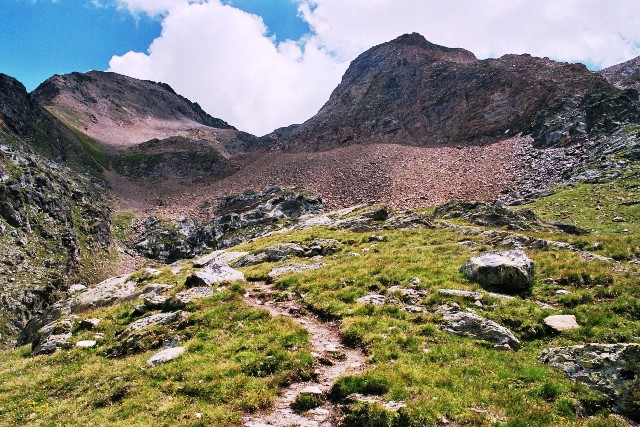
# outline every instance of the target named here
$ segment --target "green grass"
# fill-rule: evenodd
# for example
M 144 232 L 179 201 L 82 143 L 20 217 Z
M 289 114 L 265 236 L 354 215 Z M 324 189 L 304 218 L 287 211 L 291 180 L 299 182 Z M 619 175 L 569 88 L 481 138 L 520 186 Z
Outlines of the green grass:
M 0 367 L 0 425 L 108 425 L 112 426 L 201 425 L 240 425 L 242 414 L 266 408 L 272 404 L 279 387 L 301 370 L 307 369 L 313 359 L 306 349 L 307 332 L 286 318 L 271 318 L 266 311 L 247 307 L 242 300 L 243 287 L 231 287 L 224 291 L 190 306 L 189 326 L 177 333 L 189 337 L 182 343 L 188 350 L 181 358 L 162 366 L 151 368 L 145 366 L 145 362 L 157 349 L 124 358 L 106 358 L 103 351 L 113 341 L 115 333 L 131 321 L 132 303 L 88 313 L 82 317 L 98 316 L 105 319 L 97 330 L 105 334 L 105 340 L 95 349 L 62 351 L 50 356 L 31 357 L 27 346 L 2 355 Z M 79 331 L 73 340 L 90 339 L 96 331 Z M 197 419 L 195 413 L 203 414 Z
M 253 252 L 280 242 L 307 242 L 319 238 L 335 238 L 342 243 L 342 251 L 321 260 L 327 265 L 321 269 L 283 276 L 272 285 L 299 298 L 308 310 L 339 322 L 344 343 L 364 349 L 368 364 L 363 372 L 337 379 L 328 396 L 329 401 L 341 403 L 354 392 L 368 396 L 373 401 L 349 404 L 345 426 L 414 426 L 437 425 L 444 419 L 457 426 L 620 426 L 628 424 L 607 410 L 605 399 L 585 386 L 566 379 L 562 373 L 536 360 L 545 348 L 594 342 L 640 342 L 640 267 L 625 261 L 637 255 L 640 217 L 636 205 L 621 204 L 638 195 L 638 178 L 626 176 L 616 182 L 560 188 L 556 193 L 529 206 L 544 218 L 566 221 L 593 231 L 587 236 L 544 233 L 526 233 L 536 237 L 565 241 L 589 250 L 597 242 L 602 245 L 594 253 L 619 258 L 622 262 L 585 261 L 577 252 L 566 250 L 526 250 L 536 265 L 536 280 L 531 295 L 508 300 L 485 296 L 479 308 L 473 300 L 438 294 L 438 288 L 483 291 L 459 274 L 459 266 L 480 251 L 493 249 L 482 235 L 470 235 L 456 229 L 427 229 L 379 232 L 386 240 L 369 242 L 369 233 L 355 233 L 325 227 L 271 235 L 233 248 Z M 117 332 L 135 319 L 132 314 L 135 301 L 81 315 L 106 319 L 99 327 L 106 339 L 96 349 L 63 351 L 50 356 L 30 357 L 28 347 L 0 355 L 0 424 L 67 425 L 242 425 L 241 415 L 269 409 L 279 389 L 294 379 L 308 378 L 313 362 L 306 331 L 288 319 L 270 317 L 266 311 L 252 308 L 243 303 L 244 284 L 234 284 L 208 299 L 189 305 L 189 323 L 180 330 L 158 330 L 158 334 L 180 335 L 187 352 L 178 360 L 156 368 L 144 367 L 156 344 L 152 335 L 138 353 L 122 358 L 106 358 Z M 441 330 L 437 307 L 454 302 L 511 329 L 524 346 L 516 353 L 495 350 L 490 343 L 452 336 Z M 357 302 L 360 297 L 369 293 L 388 293 L 391 286 L 414 287 L 427 293 L 419 303 L 426 311 L 418 314 L 403 311 L 401 302 L 377 307 Z M 559 334 L 545 328 L 544 317 L 553 314 L 575 314 L 581 328 Z M 161 276 L 145 280 L 134 274 L 141 286 L 150 281 L 175 285 L 171 293 L 180 291 L 191 268 L 187 261 L 177 276 L 165 267 Z M 265 263 L 241 269 L 249 280 L 266 280 L 269 270 L 280 263 Z M 114 228 L 125 230 L 133 217 L 126 213 L 115 216 Z M 304 412 L 321 402 L 302 396 L 295 409 Z M 395 412 L 380 405 L 390 400 L 406 402 L 406 407 Z M 89 339 L 94 332 L 78 330 L 73 340 Z M 626 225 L 605 220 L 613 215 L 625 217 Z M 478 243 L 475 250 L 457 244 L 468 239 Z M 284 262 L 312 262 L 306 259 L 291 259 Z M 559 289 L 569 290 L 568 296 L 555 293 Z M 550 304 L 555 308 L 543 308 L 538 302 Z

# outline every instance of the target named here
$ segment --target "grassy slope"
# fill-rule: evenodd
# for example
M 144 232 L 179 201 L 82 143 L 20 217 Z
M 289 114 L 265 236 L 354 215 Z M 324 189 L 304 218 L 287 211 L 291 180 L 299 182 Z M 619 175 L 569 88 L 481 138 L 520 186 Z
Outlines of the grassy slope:
M 340 379 L 333 393 L 338 398 L 353 392 L 382 395 L 386 400 L 406 400 L 407 408 L 398 415 L 374 405 L 360 404 L 347 420 L 352 426 L 432 425 L 446 418 L 456 425 L 549 426 L 605 426 L 628 425 L 602 408 L 602 398 L 580 385 L 566 380 L 561 373 L 536 361 L 543 348 L 589 342 L 640 342 L 640 267 L 627 263 L 586 262 L 575 252 L 528 250 L 537 267 L 537 279 L 531 298 L 506 301 L 484 297 L 482 309 L 463 299 L 438 295 L 437 288 L 481 290 L 458 274 L 459 266 L 478 251 L 488 249 L 481 237 L 461 235 L 454 230 L 383 231 L 386 242 L 369 242 L 369 235 L 320 228 L 267 237 L 237 248 L 254 251 L 281 241 L 306 241 L 327 236 L 341 241 L 346 246 L 338 254 L 325 258 L 326 268 L 281 278 L 275 285 L 279 289 L 296 293 L 317 313 L 341 319 L 345 341 L 366 348 L 370 365 L 362 375 Z M 269 407 L 286 378 L 308 375 L 311 359 L 307 349 L 306 332 L 285 318 L 269 318 L 266 312 L 248 307 L 242 302 L 243 284 L 237 284 L 189 308 L 191 323 L 182 333 L 188 351 L 181 359 L 155 369 L 142 368 L 153 350 L 119 359 L 104 358 L 105 351 L 113 342 L 115 332 L 131 321 L 135 301 L 113 308 L 84 313 L 81 317 L 105 317 L 98 330 L 107 336 L 95 351 L 74 349 L 49 356 L 30 357 L 28 347 L 0 354 L 0 423 L 4 425 L 241 425 L 241 414 Z M 640 213 L 637 205 L 620 204 L 640 198 L 638 175 L 628 174 L 613 183 L 568 187 L 530 206 L 545 218 L 570 222 L 593 231 L 589 236 L 539 235 L 587 247 L 602 243 L 596 253 L 625 260 L 638 256 Z M 420 279 L 418 287 L 430 292 L 422 303 L 433 313 L 440 304 L 454 301 L 512 329 L 525 345 L 518 353 L 499 352 L 482 342 L 451 336 L 438 329 L 438 315 L 431 314 L 409 314 L 392 305 L 377 307 L 357 303 L 358 298 L 370 292 L 383 292 L 394 284 L 409 287 L 414 276 Z M 582 328 L 556 335 L 543 328 L 545 315 L 575 314 Z M 248 278 L 259 280 L 276 264 L 268 263 L 243 269 Z M 167 271 L 153 282 L 174 283 L 178 292 L 186 273 L 174 277 Z M 476 252 L 456 243 L 464 240 L 477 240 Z M 542 309 L 533 299 L 556 305 L 558 310 Z M 78 331 L 73 340 L 89 339 L 94 333 Z M 557 289 L 568 289 L 571 295 L 556 295 Z M 624 217 L 625 223 L 612 222 L 614 216 Z M 551 276 L 562 283 L 544 281 Z

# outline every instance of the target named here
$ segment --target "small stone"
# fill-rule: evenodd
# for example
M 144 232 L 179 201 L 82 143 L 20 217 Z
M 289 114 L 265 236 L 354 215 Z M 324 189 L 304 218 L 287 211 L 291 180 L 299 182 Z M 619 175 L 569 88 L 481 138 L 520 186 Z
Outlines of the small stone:
M 571 292 L 567 290 L 563 289 L 560 289 L 556 291 L 556 294 L 561 295 L 567 295 L 571 294 Z
M 482 303 L 478 300 L 475 301 L 475 306 L 479 307 L 477 308 L 482 308 L 484 307 Z
M 175 347 L 173 348 L 169 348 L 161 351 L 157 353 L 147 360 L 147 365 L 152 366 L 157 366 L 168 362 L 177 358 L 184 353 L 186 349 L 183 347 Z
M 624 218 L 620 216 L 615 216 L 617 217 L 614 217 L 612 221 L 615 222 L 626 222 Z
M 85 348 L 89 348 L 93 347 L 98 343 L 94 340 L 81 340 L 83 341 L 79 341 L 76 343 L 76 347 Z
M 544 319 L 545 324 L 556 331 L 561 332 L 565 330 L 575 329 L 581 326 L 578 324 L 574 315 L 555 315 L 553 316 L 549 316 Z
M 414 277 L 414 279 L 413 277 L 410 283 L 415 286 L 420 284 L 421 282 L 421 281 L 418 277 Z
M 96 318 L 92 318 L 88 319 L 84 319 L 79 323 L 79 327 L 82 329 L 86 329 L 88 330 L 92 329 L 96 327 L 101 323 L 102 319 Z

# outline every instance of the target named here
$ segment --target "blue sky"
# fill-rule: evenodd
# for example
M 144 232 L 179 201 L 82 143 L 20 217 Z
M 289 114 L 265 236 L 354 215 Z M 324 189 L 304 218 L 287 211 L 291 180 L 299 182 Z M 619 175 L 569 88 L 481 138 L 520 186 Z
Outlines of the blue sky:
M 0 0 L 0 72 L 19 79 L 31 91 L 40 83 L 55 74 L 67 73 L 75 71 L 106 70 L 113 55 L 122 55 L 129 51 L 145 52 L 153 40 L 160 35 L 162 15 L 151 17 L 143 13 L 132 15 L 127 11 L 114 6 L 98 7 L 89 0 Z M 261 15 L 271 34 L 278 40 L 295 39 L 310 31 L 308 25 L 297 16 L 297 4 L 288 0 L 226 0 L 225 2 L 250 13 Z

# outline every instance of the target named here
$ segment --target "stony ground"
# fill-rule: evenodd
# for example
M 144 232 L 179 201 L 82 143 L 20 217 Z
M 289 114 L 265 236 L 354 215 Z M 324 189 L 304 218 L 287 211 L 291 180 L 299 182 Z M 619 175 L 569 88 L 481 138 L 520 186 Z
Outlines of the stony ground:
M 452 199 L 471 198 L 481 200 L 494 200 L 513 182 L 516 159 L 511 151 L 518 140 L 513 138 L 494 145 L 471 147 L 443 147 L 431 148 L 396 145 L 353 145 L 329 151 L 309 153 L 291 153 L 273 152 L 265 154 L 235 157 L 239 170 L 234 174 L 219 181 L 196 183 L 131 181 L 112 173 L 108 175 L 121 210 L 130 210 L 145 215 L 159 213 L 173 218 L 204 213 L 199 207 L 206 202 L 215 205 L 220 197 L 249 189 L 260 190 L 272 185 L 287 187 L 300 186 L 323 197 L 329 208 L 339 208 L 365 202 L 377 201 L 404 209 L 441 204 Z

